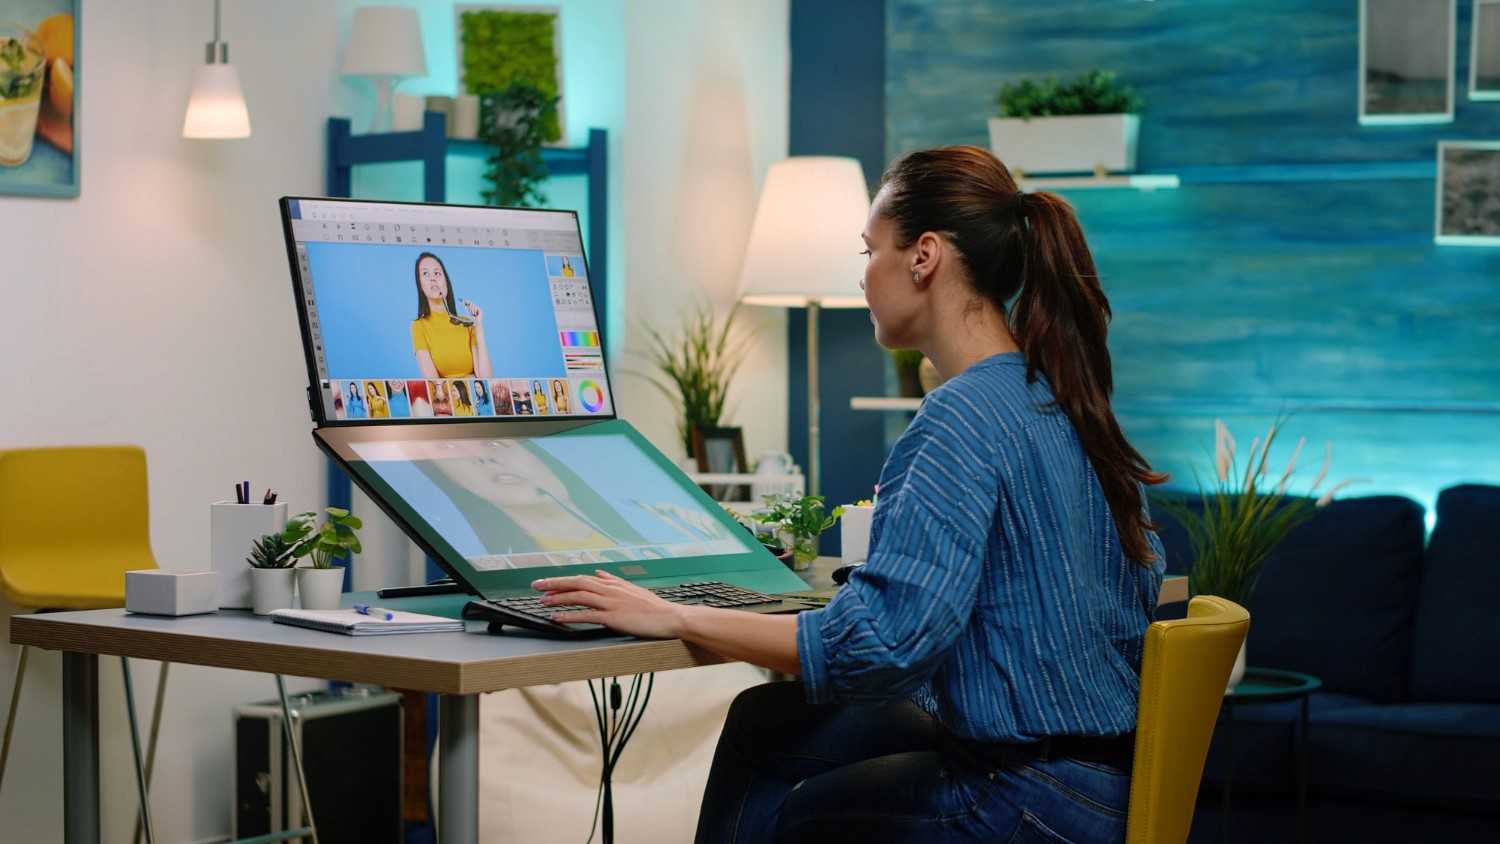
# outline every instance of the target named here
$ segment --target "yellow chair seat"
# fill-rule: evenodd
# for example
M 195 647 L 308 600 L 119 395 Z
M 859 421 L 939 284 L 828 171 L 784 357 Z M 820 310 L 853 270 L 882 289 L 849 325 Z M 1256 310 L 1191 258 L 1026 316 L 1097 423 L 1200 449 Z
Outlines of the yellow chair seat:
M 149 508 L 144 451 L 135 446 L 86 446 L 0 450 L 0 592 L 19 606 L 42 609 L 86 609 L 124 606 L 125 571 L 157 568 L 149 543 Z

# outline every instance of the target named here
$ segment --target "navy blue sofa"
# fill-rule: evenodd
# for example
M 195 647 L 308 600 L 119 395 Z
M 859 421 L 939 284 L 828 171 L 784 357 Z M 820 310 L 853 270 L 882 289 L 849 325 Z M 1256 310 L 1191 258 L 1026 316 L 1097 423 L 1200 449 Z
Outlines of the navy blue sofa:
M 1462 485 L 1440 493 L 1435 530 L 1425 544 L 1424 510 L 1414 501 L 1393 495 L 1335 500 L 1297 530 L 1267 562 L 1247 605 L 1252 617 L 1247 646 L 1248 665 L 1297 671 L 1320 677 L 1323 687 L 1310 696 L 1307 840 L 1321 842 L 1427 841 L 1500 843 L 1500 486 Z M 1222 784 L 1226 764 L 1232 765 L 1231 839 L 1237 843 L 1295 841 L 1298 818 L 1294 757 L 1298 702 L 1236 707 L 1232 759 L 1225 759 L 1222 719 L 1207 761 L 1191 842 L 1223 841 Z M 1183 573 L 1192 555 L 1183 529 L 1169 517 L 1159 513 L 1170 572 Z

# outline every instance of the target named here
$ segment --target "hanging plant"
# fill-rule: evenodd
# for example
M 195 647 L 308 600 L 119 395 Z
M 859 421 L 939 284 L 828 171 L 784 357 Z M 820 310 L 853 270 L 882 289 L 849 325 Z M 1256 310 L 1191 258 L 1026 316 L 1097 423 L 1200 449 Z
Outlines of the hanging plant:
M 538 186 L 547 178 L 548 169 L 541 153 L 547 119 L 556 117 L 558 99 L 526 81 L 524 76 L 497 92 L 481 96 L 481 117 L 480 138 L 489 149 L 485 177 L 491 186 L 481 194 L 490 205 L 529 207 L 543 205 L 547 199 Z

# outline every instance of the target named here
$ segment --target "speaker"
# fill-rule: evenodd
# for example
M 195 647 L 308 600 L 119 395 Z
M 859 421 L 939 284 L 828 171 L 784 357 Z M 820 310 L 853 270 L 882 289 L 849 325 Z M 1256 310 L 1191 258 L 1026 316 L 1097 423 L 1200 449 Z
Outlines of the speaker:
M 292 724 L 299 741 L 306 773 L 308 795 L 321 844 L 400 844 L 403 838 L 402 803 L 402 708 L 399 694 L 348 688 L 289 696 Z M 240 705 L 234 710 L 235 788 L 232 833 L 236 839 L 275 833 L 306 826 L 295 767 L 279 700 Z

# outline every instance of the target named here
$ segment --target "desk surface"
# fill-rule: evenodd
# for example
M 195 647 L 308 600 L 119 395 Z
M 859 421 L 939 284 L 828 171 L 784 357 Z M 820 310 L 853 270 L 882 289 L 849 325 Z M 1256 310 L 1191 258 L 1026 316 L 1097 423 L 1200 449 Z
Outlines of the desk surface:
M 120 608 L 52 614 L 20 615 L 11 618 L 12 643 L 83 653 L 119 656 L 329 679 L 448 694 L 469 694 L 564 681 L 667 670 L 727 662 L 723 657 L 677 640 L 640 640 L 622 636 L 581 641 L 558 641 L 509 630 L 503 635 L 487 634 L 483 622 L 471 622 L 464 633 L 426 633 L 374 636 L 350 636 L 273 623 L 246 610 L 224 610 L 211 614 L 175 618 L 129 614 Z

